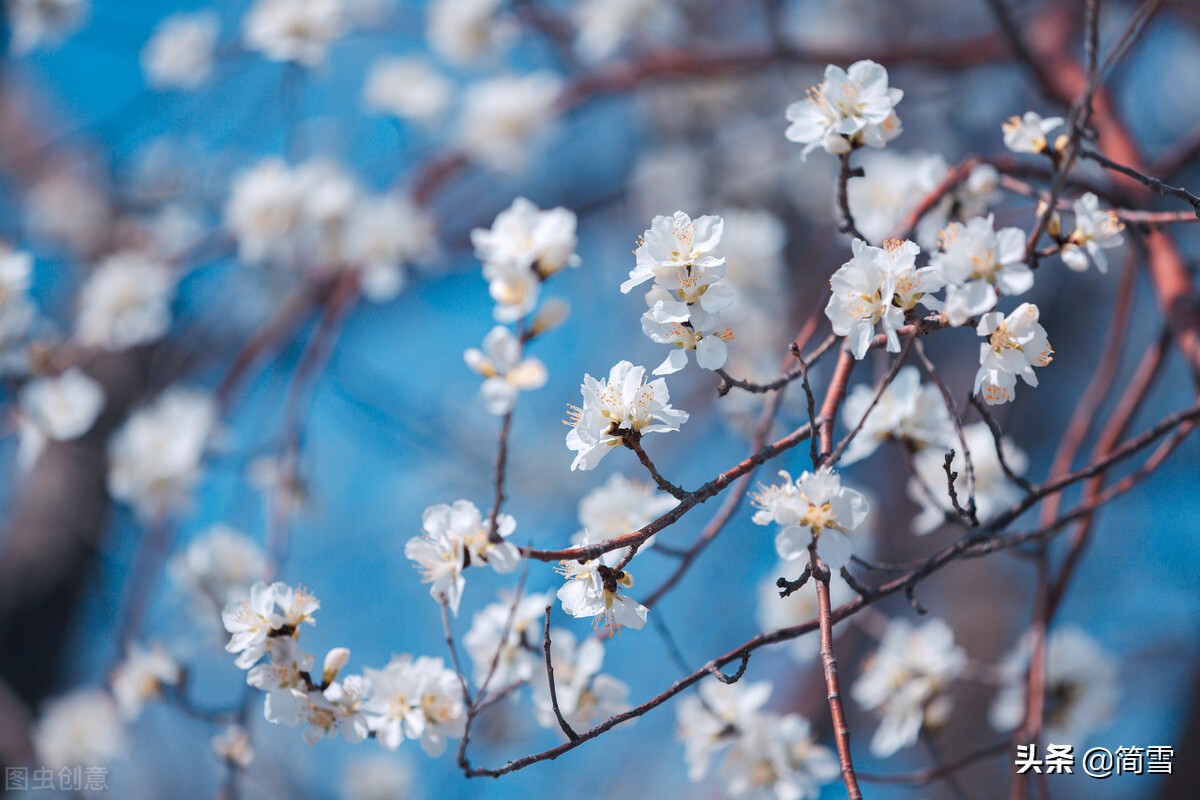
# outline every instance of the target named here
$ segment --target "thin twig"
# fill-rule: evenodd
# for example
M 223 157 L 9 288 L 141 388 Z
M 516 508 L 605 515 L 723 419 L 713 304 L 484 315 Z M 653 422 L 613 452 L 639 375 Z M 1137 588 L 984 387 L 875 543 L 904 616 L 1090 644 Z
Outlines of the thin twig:
M 550 698 L 553 710 L 560 727 L 569 740 L 573 742 L 578 740 L 579 736 L 566 720 L 562 713 L 558 702 L 551 651 L 550 624 L 552 606 L 547 605 L 545 609 L 544 636 L 544 641 L 543 645 L 545 662 Z

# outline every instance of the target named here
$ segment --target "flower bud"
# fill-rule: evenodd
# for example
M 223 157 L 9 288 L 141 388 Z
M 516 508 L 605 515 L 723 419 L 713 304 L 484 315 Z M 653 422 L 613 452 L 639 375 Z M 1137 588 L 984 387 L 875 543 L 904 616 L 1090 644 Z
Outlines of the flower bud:
M 350 651 L 346 648 L 339 647 L 330 650 L 325 658 L 324 663 L 322 677 L 323 683 L 328 684 L 333 682 L 342 668 L 347 664 L 350 657 Z

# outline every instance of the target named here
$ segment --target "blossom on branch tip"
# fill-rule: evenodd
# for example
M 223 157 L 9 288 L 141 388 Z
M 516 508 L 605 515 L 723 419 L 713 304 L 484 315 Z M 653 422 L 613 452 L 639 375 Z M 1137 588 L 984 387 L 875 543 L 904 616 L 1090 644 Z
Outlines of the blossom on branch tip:
M 832 154 L 843 154 L 862 146 L 881 148 L 901 133 L 902 127 L 893 107 L 903 98 L 903 90 L 889 87 L 887 70 L 872 60 L 854 62 L 846 71 L 835 65 L 827 65 L 822 83 L 808 90 L 807 97 L 788 106 L 786 116 L 791 123 L 785 134 L 788 139 L 804 145 L 803 156 L 820 146 Z
M 1107 273 L 1108 261 L 1104 250 L 1118 247 L 1125 242 L 1121 233 L 1124 227 L 1113 210 L 1100 210 L 1097 196 L 1089 191 L 1074 203 L 1075 228 L 1060 252 L 1063 262 L 1073 270 L 1081 272 L 1088 270 L 1088 255 L 1101 273 Z
M 464 360 L 471 369 L 485 378 L 480 393 L 488 412 L 499 416 L 511 412 L 519 391 L 537 389 L 544 385 L 547 379 L 546 369 L 540 360 L 534 357 L 523 357 L 523 344 L 507 327 L 496 326 L 485 337 L 482 349 L 470 348 L 464 352 Z
M 569 420 L 564 421 L 570 428 L 566 437 L 567 448 L 576 452 L 571 469 L 593 469 L 610 450 L 624 443 L 626 436 L 639 436 L 646 433 L 677 431 L 688 418 L 688 414 L 669 405 L 669 392 L 662 378 L 645 383 L 645 368 L 622 360 L 612 368 L 607 379 L 595 379 L 585 374 L 581 389 L 583 407 L 569 406 Z
M 973 392 L 980 395 L 989 406 L 1010 402 L 1015 396 L 1016 377 L 1020 376 L 1028 385 L 1036 387 L 1039 382 L 1033 367 L 1044 367 L 1051 363 L 1053 354 L 1045 329 L 1038 323 L 1039 311 L 1036 305 L 1024 303 L 1006 317 L 1000 312 L 990 312 L 982 317 L 977 327 L 977 333 L 989 340 L 980 344 L 980 367 L 977 373 Z
M 534 309 L 540 293 L 541 282 L 565 268 L 578 266 L 576 229 L 577 221 L 574 213 L 562 207 L 542 210 L 525 198 L 517 197 L 511 206 L 498 214 L 490 229 L 478 228 L 471 232 L 471 241 L 483 266 L 483 276 L 488 281 L 491 297 L 496 302 L 495 317 L 499 322 L 514 322 L 524 317 Z
M 918 302 L 929 302 L 927 295 L 940 289 L 944 283 L 937 271 L 929 267 L 917 268 L 914 259 L 921 249 L 911 241 L 889 241 L 884 248 L 873 247 L 856 238 L 852 244 L 852 259 L 841 266 L 830 280 L 831 296 L 825 310 L 835 333 L 847 338 L 851 351 L 858 360 L 864 357 L 874 337 L 876 323 L 881 326 L 886 337 L 888 352 L 900 352 L 900 344 L 897 332 L 904 324 L 905 314 L 913 309 Z
M 870 506 L 859 491 L 842 486 L 839 476 L 827 466 L 814 473 L 806 471 L 793 482 L 789 473 L 780 471 L 784 484 L 761 487 L 751 498 L 757 510 L 752 520 L 759 525 L 777 524 L 779 528 L 775 540 L 777 554 L 787 562 L 808 557 L 808 548 L 815 540 L 818 544 L 818 553 L 834 569 L 839 569 L 849 560 L 850 544 L 845 535 L 857 529 L 866 519 Z
M 972 218 L 966 224 L 950 223 L 939 238 L 940 250 L 931 256 L 930 266 L 936 270 L 946 285 L 945 301 L 941 309 L 952 326 L 959 326 L 995 307 L 999 295 L 1010 296 L 1020 295 L 1032 288 L 1034 281 L 1033 272 L 1025 262 L 1025 235 L 1020 229 L 1010 227 L 995 231 L 993 216 Z
M 1060 117 L 1043 118 L 1035 112 L 1029 111 L 1022 116 L 1012 116 L 1002 124 L 1003 137 L 1005 146 L 1013 152 L 1019 153 L 1042 154 L 1050 149 L 1048 138 L 1049 133 L 1063 124 L 1064 120 Z
M 462 572 L 473 563 L 486 563 L 499 573 L 509 573 L 516 569 L 520 558 L 519 550 L 505 539 L 515 531 L 516 521 L 508 514 L 497 514 L 495 520 L 495 539 L 491 535 L 491 521 L 485 520 L 475 504 L 465 500 L 459 500 L 451 505 L 441 504 L 428 507 L 423 515 L 421 536 L 412 538 L 405 544 L 405 556 L 416 562 L 424 583 L 430 583 L 430 597 L 447 604 L 453 614 L 457 615 L 465 580 Z
M 581 564 L 576 560 L 562 560 L 556 569 L 566 580 L 556 593 L 566 612 L 577 618 L 593 618 L 593 627 L 598 627 L 602 621 L 610 636 L 626 626 L 641 630 L 646 621 L 648 609 L 622 593 L 623 589 L 632 588 L 634 580 L 626 568 L 617 569 L 616 565 L 622 558 L 622 552 L 610 551 Z M 594 543 L 586 535 L 581 543 L 584 546 Z

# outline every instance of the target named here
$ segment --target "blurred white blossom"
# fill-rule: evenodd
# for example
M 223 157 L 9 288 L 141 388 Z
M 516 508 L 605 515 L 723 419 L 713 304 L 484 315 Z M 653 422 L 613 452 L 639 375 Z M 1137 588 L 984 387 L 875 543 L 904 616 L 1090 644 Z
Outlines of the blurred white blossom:
M 215 402 L 211 396 L 195 390 L 172 388 L 165 391 L 149 404 L 136 410 L 110 440 L 108 446 L 108 488 L 114 497 L 130 505 L 144 521 L 159 521 L 164 516 L 184 509 L 189 505 L 191 493 L 200 477 L 201 461 L 217 423 Z
M 493 415 L 503 415 L 511 411 L 519 391 L 527 391 L 539 388 L 547 381 L 547 372 L 541 361 L 535 357 L 523 355 L 523 344 L 507 327 L 496 326 L 484 338 L 483 349 L 471 348 L 465 351 L 464 360 L 471 369 L 485 378 L 480 391 L 486 410 Z
M 556 115 L 556 105 L 562 89 L 562 78 L 550 72 L 540 71 L 520 76 L 503 76 L 482 80 L 469 85 L 463 93 L 463 109 L 458 128 L 457 142 L 469 157 L 495 169 L 512 171 L 521 169 L 527 161 L 526 148 L 532 138 L 546 128 Z
M 3 12 L 11 29 L 11 49 L 17 56 L 24 55 L 38 48 L 55 46 L 82 27 L 90 14 L 90 0 L 4 0 Z
M 1114 658 L 1101 644 L 1078 628 L 1064 627 L 1050 633 L 1045 644 L 1045 706 L 1043 716 L 1043 736 L 1047 741 L 1082 746 L 1090 736 L 1109 725 L 1116 710 L 1119 693 L 1117 664 Z M 1004 682 L 989 709 L 989 721 L 1000 732 L 1014 731 L 1024 720 L 1031 643 L 1027 637 L 998 666 Z
M 243 34 L 246 48 L 260 53 L 269 60 L 295 63 L 305 67 L 313 67 L 324 63 L 329 47 L 345 33 L 344 6 L 342 0 L 257 0 L 243 20 Z
M 174 686 L 181 681 L 181 669 L 172 657 L 159 645 L 147 648 L 135 643 L 131 645 L 123 661 L 115 668 L 111 681 L 113 691 L 121 718 L 130 722 L 139 716 L 146 702 L 157 698 L 162 694 L 164 686 Z
M 362 93 L 367 107 L 375 111 L 392 115 L 399 119 L 428 124 L 440 119 L 448 109 L 453 95 L 453 84 L 427 61 L 418 57 L 390 57 L 379 59 L 372 64 Z
M 944 456 L 951 448 L 956 451 L 950 468 L 958 474 L 954 484 L 961 503 L 969 496 L 971 487 L 966 474 L 965 460 L 956 436 L 951 444 L 924 449 L 914 457 L 914 473 L 908 483 L 908 497 L 922 509 L 911 525 L 914 533 L 923 534 L 931 532 L 944 522 L 948 513 L 953 513 L 953 505 L 948 493 L 947 480 L 944 468 Z M 1006 476 L 997 456 L 993 437 L 985 422 L 964 427 L 963 434 L 970 451 L 975 480 L 973 486 L 978 518 L 987 520 L 1019 499 L 1022 492 Z M 1027 456 L 1007 436 L 1001 441 L 1006 462 L 1017 475 L 1023 473 L 1027 466 Z
M 108 257 L 96 267 L 80 291 L 79 309 L 76 327 L 76 338 L 82 345 L 122 350 L 156 341 L 169 331 L 171 323 L 171 306 L 176 290 L 175 278 L 169 266 L 141 253 L 128 251 Z
M 56 770 L 64 767 L 85 766 L 108 766 L 125 750 L 126 740 L 116 704 L 109 692 L 96 689 L 79 689 L 49 700 L 45 705 L 33 731 L 33 742 L 40 765 Z
M 895 619 L 890 622 L 878 649 L 867 661 L 863 673 L 851 689 L 852 696 L 863 708 L 877 712 L 882 718 L 871 741 L 870 750 L 877 758 L 886 758 L 901 749 L 915 743 L 922 728 L 935 729 L 947 722 L 953 701 L 945 692 L 950 683 L 961 674 L 966 664 L 966 652 L 954 643 L 953 632 L 945 622 L 934 618 L 917 627 L 904 620 Z
M 64 441 L 76 439 L 91 430 L 105 403 L 105 393 L 99 383 L 77 367 L 70 367 L 57 376 L 45 376 L 34 378 L 22 388 L 19 398 L 21 414 L 21 427 L 20 460 L 25 467 L 31 466 L 47 440 Z
M 194 13 L 176 13 L 165 18 L 157 27 L 141 52 L 141 63 L 148 83 L 156 88 L 190 90 L 199 87 L 212 76 L 214 53 L 220 28 L 219 17 L 212 11 L 202 11 Z

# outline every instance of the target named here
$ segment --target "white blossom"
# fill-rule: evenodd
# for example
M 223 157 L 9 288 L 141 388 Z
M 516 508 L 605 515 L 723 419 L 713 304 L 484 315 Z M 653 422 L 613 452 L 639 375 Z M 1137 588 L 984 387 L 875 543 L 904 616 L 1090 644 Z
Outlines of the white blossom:
M 251 586 L 249 599 L 230 603 L 222 611 L 222 620 L 231 637 L 225 648 L 227 652 L 240 654 L 234 663 L 241 668 L 250 669 L 267 653 L 272 635 L 287 630 L 293 634 L 300 624 L 316 625 L 312 614 L 319 608 L 319 600 L 302 588 L 293 588 L 282 582 L 268 584 L 260 581 Z
M 585 532 L 599 541 L 630 533 L 638 530 L 677 506 L 679 501 L 667 493 L 658 491 L 650 484 L 629 479 L 619 474 L 614 474 L 603 484 L 582 498 L 579 503 L 578 516 L 581 532 L 572 543 L 576 545 L 581 543 Z M 639 550 L 643 551 L 653 545 L 653 536 L 643 542 Z
M 222 732 L 213 737 L 210 741 L 214 753 L 223 760 L 241 769 L 248 767 L 253 761 L 254 751 L 247 732 L 245 728 L 239 725 L 231 725 Z
M 180 666 L 159 645 L 148 649 L 133 643 L 122 662 L 115 669 L 111 679 L 113 694 L 116 700 L 120 716 L 128 722 L 139 716 L 146 701 L 154 699 L 161 695 L 164 686 L 174 686 L 181 680 Z
M 169 266 L 140 253 L 129 251 L 110 256 L 97 266 L 81 289 L 75 337 L 82 345 L 122 350 L 156 341 L 167 333 L 171 324 L 171 306 L 176 290 L 175 279 Z
M 392 115 L 399 119 L 425 124 L 435 122 L 446 113 L 452 99 L 453 84 L 427 61 L 418 57 L 380 58 L 371 65 L 363 91 L 365 103 L 372 110 Z
M 1035 388 L 1039 382 L 1033 367 L 1046 367 L 1052 360 L 1053 350 L 1049 343 L 1045 329 L 1038 323 L 1039 311 L 1036 305 L 1024 303 L 1006 317 L 1000 312 L 991 312 L 981 317 L 976 332 L 988 340 L 980 345 L 980 367 L 976 376 L 974 393 L 982 393 L 982 398 L 989 405 L 1003 404 L 1014 399 L 1017 376 Z
M 542 662 L 542 624 L 546 600 L 542 595 L 523 597 L 514 609 L 512 600 L 507 597 L 486 606 L 475 614 L 470 628 L 463 638 L 463 645 L 474 666 L 473 674 L 476 684 L 481 686 L 491 671 L 494 660 L 496 665 L 489 687 L 499 689 L 514 683 L 529 680 Z
M 992 434 L 984 422 L 964 427 L 963 434 L 970 451 L 975 480 L 973 488 L 977 514 L 981 520 L 986 520 L 1012 505 L 1021 495 L 1019 488 L 1009 480 L 1000 464 Z M 922 509 L 911 525 L 915 534 L 925 534 L 931 532 L 944 522 L 947 514 L 953 512 L 953 504 L 949 497 L 944 462 L 945 449 L 930 447 L 914 455 L 914 476 L 908 482 L 908 496 Z M 956 450 L 950 469 L 959 475 L 955 480 L 955 490 L 960 498 L 967 498 L 971 487 L 966 475 L 965 460 L 956 438 L 945 448 Z M 1001 441 L 1006 462 L 1016 474 L 1024 473 L 1028 458 L 1007 436 Z
M 687 303 L 658 300 L 641 318 L 643 332 L 655 342 L 673 345 L 667 358 L 654 371 L 654 375 L 668 375 L 682 370 L 688 363 L 688 351 L 694 351 L 697 363 L 702 369 L 719 370 L 725 365 L 728 353 L 726 342 L 734 337 L 728 326 L 717 330 L 690 320 L 692 313 Z M 713 319 L 709 324 L 721 324 Z
M 581 389 L 583 407 L 569 406 L 569 430 L 566 437 L 567 448 L 576 452 L 571 469 L 593 469 L 609 451 L 623 442 L 623 436 L 675 431 L 688 419 L 688 414 L 669 405 L 669 392 L 662 378 L 644 384 L 645 368 L 622 360 L 612 368 L 607 379 L 597 380 L 586 374 Z
M 50 47 L 58 44 L 83 26 L 90 12 L 90 0 L 5 0 L 3 11 L 11 28 L 11 47 L 14 54 L 24 55 L 40 47 Z
M 1048 136 L 1050 132 L 1063 124 L 1063 119 L 1059 117 L 1043 118 L 1035 112 L 1029 111 L 1020 117 L 1014 115 L 1002 124 L 1003 137 L 1005 146 L 1013 152 L 1039 154 L 1049 150 Z
M 624 594 L 623 590 L 633 587 L 635 581 L 627 568 L 617 570 L 616 566 L 622 557 L 622 551 L 609 551 L 594 559 L 581 563 L 577 560 L 563 560 L 555 570 L 564 576 L 565 582 L 556 593 L 566 612 L 575 618 L 592 618 L 594 628 L 603 623 L 610 636 L 626 626 L 639 630 L 644 626 L 648 612 L 647 608 Z M 584 536 L 580 544 L 584 546 L 594 543 L 589 536 Z
M 405 738 L 420 740 L 422 748 L 430 757 L 440 755 L 446 747 L 447 739 L 461 737 L 465 726 L 465 710 L 461 687 L 454 671 L 446 668 L 440 658 L 422 657 L 415 659 L 408 655 L 395 657 L 383 670 L 365 669 L 364 673 L 371 686 L 373 696 L 362 706 L 367 722 L 382 747 L 394 751 Z
M 297 233 L 302 220 L 301 188 L 296 177 L 286 163 L 276 158 L 267 158 L 236 177 L 233 181 L 230 198 L 225 211 L 226 223 L 238 240 L 239 257 L 245 264 L 254 265 L 279 262 L 291 267 L 300 252 Z
M 842 465 L 849 465 L 871 455 L 882 441 L 896 440 L 917 451 L 936 445 L 949 449 L 955 440 L 955 432 L 943 398 L 935 384 L 921 384 L 919 369 L 910 365 L 901 368 L 875 403 L 876 388 L 868 384 L 858 384 L 850 392 L 843 403 L 842 418 L 845 428 L 852 430 L 862 421 L 862 427 L 846 449 L 841 459 Z
M 137 514 L 145 520 L 155 520 L 186 507 L 200 475 L 201 460 L 217 422 L 215 401 L 210 395 L 194 390 L 171 388 L 159 395 L 152 403 L 135 411 L 110 440 L 108 446 L 108 488 L 114 497 L 131 505 Z
M 902 90 L 889 87 L 887 69 L 872 61 L 864 60 L 852 64 L 846 71 L 835 65 L 827 65 L 822 83 L 808 91 L 807 99 L 790 104 L 785 112 L 790 125 L 786 132 L 787 139 L 804 145 L 803 156 L 820 146 L 833 155 L 846 153 L 860 146 L 882 147 L 901 133 L 901 124 L 893 109 L 903 96 Z
M 45 705 L 32 733 L 33 742 L 40 765 L 55 770 L 65 767 L 88 766 L 107 766 L 119 756 L 127 745 L 116 703 L 109 693 L 96 689 L 79 689 L 50 700 Z
M 477 257 L 483 262 L 483 276 L 488 281 L 490 295 L 496 303 L 495 318 L 502 322 L 515 322 L 530 313 L 537 303 L 542 282 L 564 268 L 575 266 L 580 262 L 576 253 L 576 217 L 570 210 L 559 207 L 543 211 L 524 197 L 517 197 L 511 206 L 498 214 L 490 229 L 479 228 L 472 231 L 471 238 Z
M 920 247 L 909 241 L 889 241 L 886 248 L 876 248 L 856 238 L 852 244 L 853 258 L 841 266 L 830 280 L 831 296 L 825 310 L 835 333 L 846 337 L 855 358 L 864 358 L 874 337 L 876 324 L 881 325 L 889 352 L 900 352 L 900 344 L 897 332 L 904 323 L 905 312 L 910 311 L 928 294 L 941 288 L 941 279 L 931 267 L 917 268 L 914 263 Z
M 780 715 L 759 713 L 742 726 L 721 767 L 721 776 L 730 797 L 769 800 L 817 800 L 821 794 L 821 786 L 838 780 L 841 770 L 839 762 L 832 750 L 816 743 L 808 720 L 796 714 Z
M 943 312 L 951 325 L 958 326 L 994 308 L 999 295 L 1010 296 L 1020 295 L 1032 288 L 1034 280 L 1033 272 L 1025 262 L 1025 234 L 1018 228 L 994 229 L 993 216 L 972 218 L 966 224 L 950 223 L 940 236 L 940 250 L 931 256 L 930 266 L 937 270 L 947 287 Z
M 537 389 L 544 385 L 547 379 L 546 369 L 540 360 L 535 357 L 523 357 L 523 344 L 507 327 L 496 326 L 484 338 L 483 349 L 471 348 L 464 352 L 464 360 L 471 369 L 485 378 L 480 393 L 488 413 L 500 416 L 512 410 L 519 391 Z
M 1089 737 L 1112 722 L 1119 694 L 1117 665 L 1113 657 L 1096 640 L 1077 628 L 1065 627 L 1054 631 L 1047 638 L 1045 649 L 1045 706 L 1043 718 L 1043 736 L 1047 741 L 1082 746 Z M 1004 682 L 989 709 L 989 721 L 1000 732 L 1014 731 L 1023 721 L 1026 705 L 1027 674 L 1032 643 L 1026 639 L 998 665 Z
M 246 48 L 260 53 L 270 61 L 292 62 L 308 68 L 324 63 L 329 47 L 344 34 L 345 23 L 343 0 L 257 0 L 243 21 L 243 34 Z
M 395 195 L 363 196 L 354 205 L 345 221 L 341 250 L 344 261 L 360 270 L 362 294 L 371 301 L 382 302 L 395 298 L 403 288 L 406 280 L 404 266 L 428 260 L 436 249 L 433 224 L 428 215 L 407 198 Z
M 458 143 L 470 158 L 497 170 L 518 170 L 525 165 L 527 143 L 554 119 L 562 87 L 562 79 L 551 72 L 540 71 L 520 76 L 504 76 L 482 80 L 468 86 L 463 93 L 463 110 L 458 129 Z
M 490 539 L 490 522 L 484 520 L 478 508 L 467 500 L 459 500 L 452 505 L 440 504 L 428 507 L 423 514 L 422 536 L 410 538 L 405 547 L 405 555 L 415 561 L 424 582 L 431 583 L 430 596 L 441 602 L 445 602 L 456 616 L 465 582 L 462 572 L 473 562 L 490 564 L 497 572 L 506 573 L 516 570 L 520 557 L 519 549 L 504 540 L 514 532 L 517 524 L 511 516 L 504 514 L 496 515 L 495 526 L 498 542 Z
M 1112 210 L 1100 210 L 1097 196 L 1089 191 L 1074 203 L 1075 229 L 1062 249 L 1061 254 L 1064 263 L 1074 271 L 1087 271 L 1089 255 L 1101 273 L 1107 272 L 1108 260 L 1104 250 L 1119 247 L 1124 241 L 1121 232 L 1124 226 Z
M 946 687 L 963 671 L 966 664 L 966 652 L 955 644 L 952 630 L 942 620 L 932 619 L 917 628 L 904 620 L 891 620 L 877 651 L 868 659 L 864 671 L 850 690 L 854 700 L 866 709 L 875 711 L 883 717 L 871 741 L 870 750 L 877 758 L 885 758 L 916 742 L 922 728 L 937 728 L 946 722 L 952 707 L 952 699 L 945 694 Z
M 792 561 L 808 557 L 808 547 L 815 539 L 818 543 L 818 553 L 833 569 L 839 569 L 848 561 L 850 545 L 845 535 L 857 529 L 867 517 L 869 507 L 865 497 L 858 491 L 842 486 L 839 476 L 828 467 L 823 467 L 814 473 L 806 471 L 793 483 L 789 473 L 780 471 L 785 483 L 761 488 L 751 499 L 758 510 L 752 520 L 759 525 L 775 524 L 779 526 L 775 539 L 775 546 L 780 559 Z
M 683 697 L 676 706 L 676 736 L 684 744 L 689 780 L 698 781 L 706 775 L 712 755 L 734 741 L 739 731 L 747 727 L 758 714 L 771 694 L 772 686 L 766 682 L 753 683 L 741 682 L 726 684 L 711 679 L 700 683 L 696 694 Z
M 23 465 L 30 466 L 40 452 L 46 440 L 67 441 L 75 439 L 90 431 L 105 404 L 105 393 L 99 383 L 77 367 L 70 367 L 59 375 L 34 378 L 22 388 L 19 398 L 21 417 L 20 459 Z
M 209 10 L 195 13 L 176 13 L 165 18 L 157 27 L 141 52 L 141 63 L 148 83 L 156 88 L 192 90 L 206 82 L 212 76 L 214 51 L 219 33 L 220 23 L 218 16 Z
M 258 544 L 233 528 L 223 525 L 214 525 L 192 540 L 186 548 L 171 559 L 168 568 L 170 577 L 206 606 L 214 606 L 218 611 L 228 604 L 248 599 L 251 585 L 265 578 L 267 571 L 266 555 Z
M 572 728 L 579 731 L 628 709 L 628 685 L 614 678 L 600 673 L 604 657 L 604 645 L 594 637 L 586 637 L 580 643 L 569 630 L 555 629 L 551 631 L 551 657 L 554 670 L 555 690 L 560 712 Z M 543 661 L 541 671 L 533 680 L 533 698 L 535 715 L 539 724 L 548 728 L 559 729 L 549 692 L 549 684 Z
M 724 221 L 721 217 L 706 215 L 692 220 L 688 214 L 678 210 L 673 216 L 656 216 L 641 238 L 635 251 L 636 263 L 627 280 L 620 285 L 623 294 L 651 279 L 656 286 L 666 291 L 676 306 L 686 304 L 689 320 L 701 327 L 709 327 L 707 316 L 718 314 L 730 305 L 734 296 L 733 288 L 719 282 L 726 274 L 725 258 L 721 250 Z
M 651 30 L 660 35 L 665 32 L 670 33 L 679 21 L 679 15 L 673 0 L 580 0 L 573 9 L 578 32 L 575 43 L 576 52 L 586 61 L 594 63 L 605 59 L 613 54 L 634 34 Z
M 516 29 L 509 18 L 500 14 L 503 0 L 435 0 L 429 4 L 427 12 L 427 36 L 430 47 L 440 56 L 453 63 L 464 65 L 500 49 L 515 35 Z

